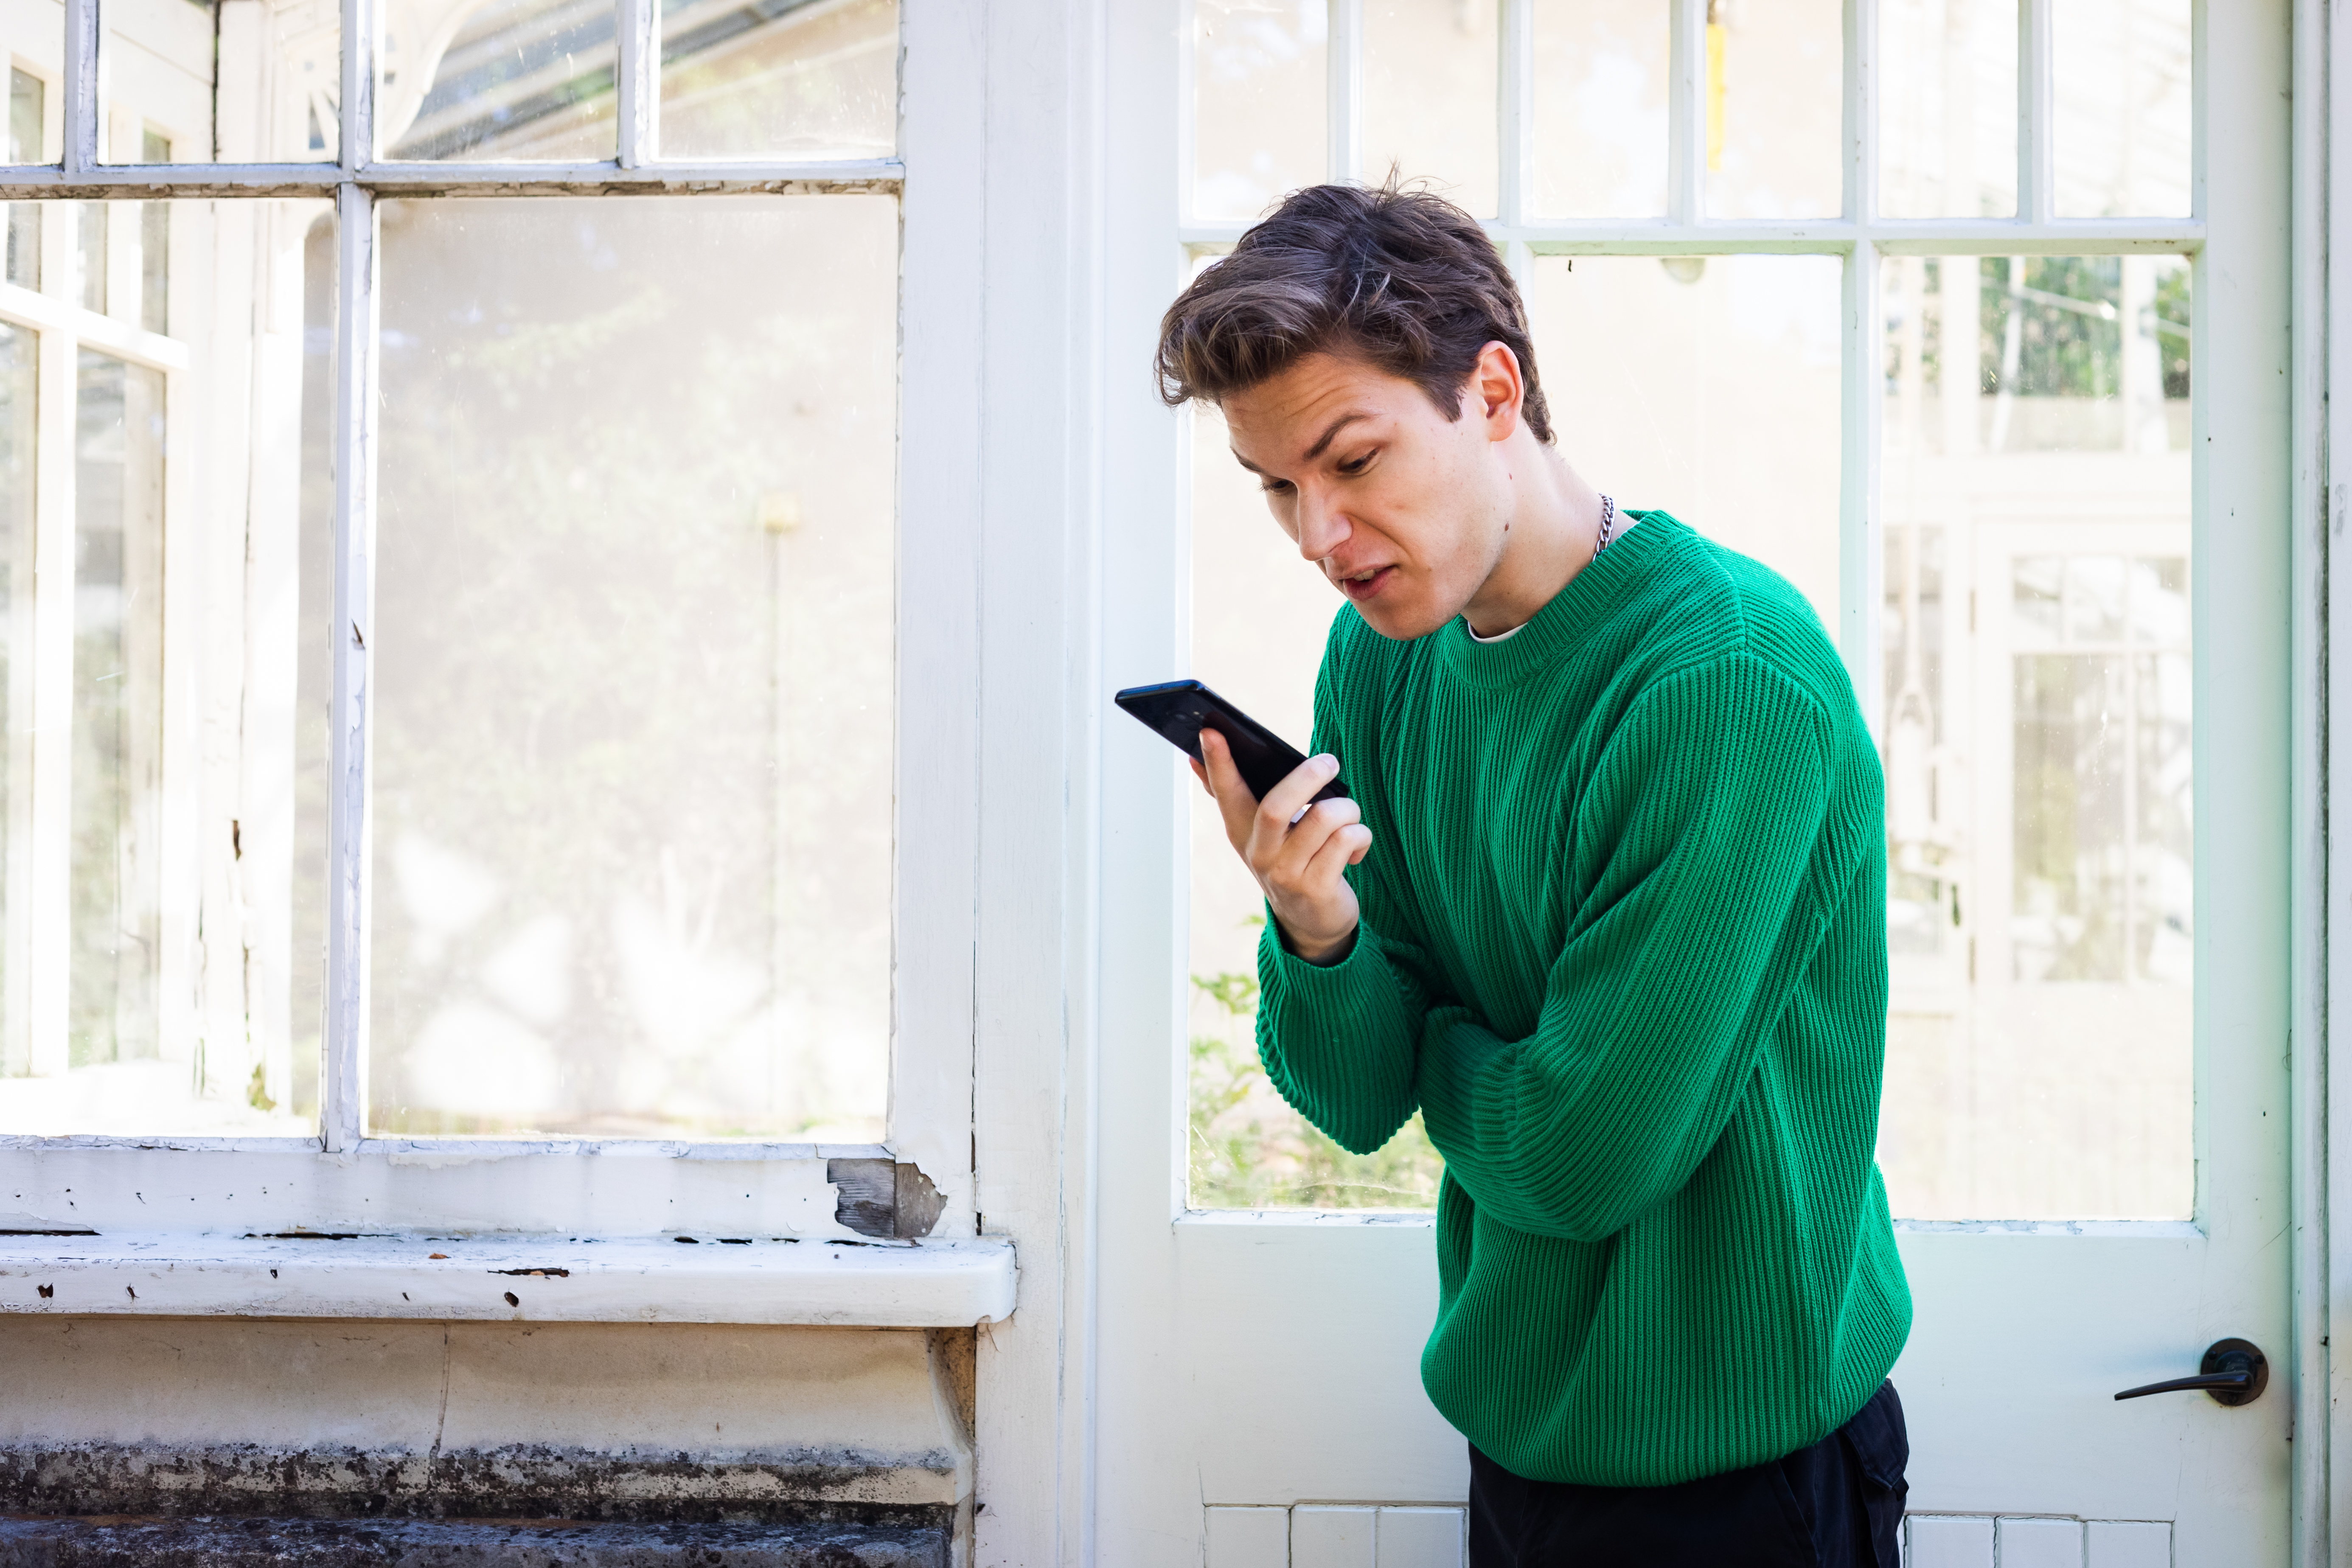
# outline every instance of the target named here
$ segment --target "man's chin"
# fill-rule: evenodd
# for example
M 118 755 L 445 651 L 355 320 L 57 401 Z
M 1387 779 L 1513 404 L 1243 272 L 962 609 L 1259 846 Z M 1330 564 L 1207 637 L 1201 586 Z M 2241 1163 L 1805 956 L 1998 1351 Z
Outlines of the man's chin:
M 1439 629 L 1454 616 L 1450 614 L 1439 614 L 1425 605 L 1410 606 L 1374 602 L 1355 605 L 1360 616 L 1373 630 L 1390 640 L 1407 641 L 1417 639 Z

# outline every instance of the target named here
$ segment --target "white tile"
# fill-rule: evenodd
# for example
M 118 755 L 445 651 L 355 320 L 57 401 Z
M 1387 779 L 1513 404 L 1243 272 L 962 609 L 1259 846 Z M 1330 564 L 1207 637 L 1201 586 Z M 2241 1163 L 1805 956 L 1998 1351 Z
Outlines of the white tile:
M 2171 1568 L 2171 1527 L 2168 1522 L 2092 1521 L 2087 1525 L 2087 1568 Z
M 1277 1507 L 1236 1507 L 1216 1506 L 1206 1509 L 1208 1549 L 1206 1568 L 1287 1568 L 1289 1554 L 1289 1510 Z
M 2084 1528 L 2079 1521 L 2023 1518 L 2001 1518 L 1998 1525 L 1997 1559 L 2001 1568 L 2084 1568 Z
M 1988 1517 L 1915 1515 L 1907 1519 L 1908 1568 L 1994 1568 L 1994 1521 Z
M 1385 1507 L 1378 1510 L 1376 1568 L 1464 1568 L 1465 1510 L 1460 1509 Z
M 1289 1568 L 1375 1568 L 1375 1509 L 1369 1506 L 1348 1507 L 1300 1505 L 1292 1509 Z

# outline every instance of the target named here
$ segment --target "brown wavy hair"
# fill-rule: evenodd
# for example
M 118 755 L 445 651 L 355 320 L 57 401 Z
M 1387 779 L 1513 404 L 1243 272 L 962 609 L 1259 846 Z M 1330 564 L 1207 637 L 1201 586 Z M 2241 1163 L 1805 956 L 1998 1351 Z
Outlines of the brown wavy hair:
M 1215 402 L 1264 382 L 1311 353 L 1327 353 L 1356 359 L 1417 384 L 1449 420 L 1459 420 L 1461 390 L 1485 345 L 1499 341 L 1517 356 L 1525 386 L 1521 416 L 1538 440 L 1553 438 L 1521 297 L 1502 258 L 1475 221 L 1454 204 L 1424 190 L 1402 188 L 1393 174 L 1378 188 L 1325 184 L 1297 190 L 1241 237 L 1231 255 L 1202 272 L 1165 312 L 1154 363 L 1160 395 L 1172 407 L 1195 399 Z

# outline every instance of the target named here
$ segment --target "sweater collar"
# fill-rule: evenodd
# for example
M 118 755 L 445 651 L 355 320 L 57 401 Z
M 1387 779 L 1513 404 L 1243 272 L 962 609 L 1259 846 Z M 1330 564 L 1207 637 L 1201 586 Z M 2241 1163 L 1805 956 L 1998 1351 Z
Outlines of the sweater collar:
M 1509 685 L 1573 652 L 1622 600 L 1629 587 L 1646 577 L 1691 534 L 1688 527 L 1661 510 L 1628 510 L 1626 515 L 1638 519 L 1640 525 L 1613 541 L 1513 636 L 1500 641 L 1480 642 L 1470 635 L 1466 621 L 1458 615 L 1431 636 L 1440 659 L 1455 676 L 1476 687 Z

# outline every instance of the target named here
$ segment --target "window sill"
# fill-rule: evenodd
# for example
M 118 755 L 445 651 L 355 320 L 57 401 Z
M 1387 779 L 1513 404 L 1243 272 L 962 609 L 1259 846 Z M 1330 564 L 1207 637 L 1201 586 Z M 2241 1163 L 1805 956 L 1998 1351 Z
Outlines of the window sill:
M 465 1239 L 382 1237 L 273 1238 L 151 1233 L 0 1237 L 0 1313 L 838 1325 L 901 1328 L 966 1327 L 1011 1316 L 1015 1294 L 1015 1260 L 1010 1242 L 991 1238 L 893 1243 L 756 1240 L 735 1245 L 707 1237 L 689 1246 L 670 1237 L 601 1240 L 500 1237 Z

